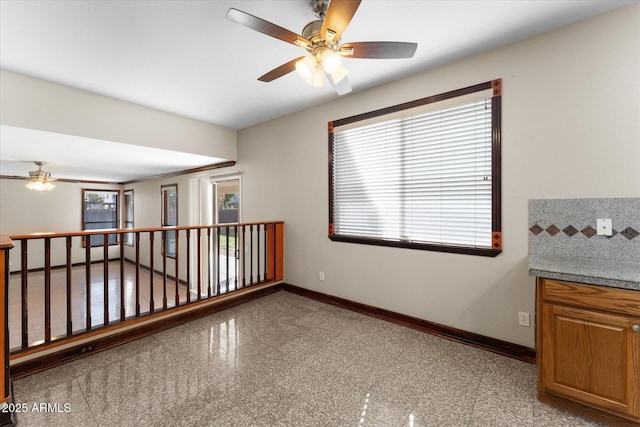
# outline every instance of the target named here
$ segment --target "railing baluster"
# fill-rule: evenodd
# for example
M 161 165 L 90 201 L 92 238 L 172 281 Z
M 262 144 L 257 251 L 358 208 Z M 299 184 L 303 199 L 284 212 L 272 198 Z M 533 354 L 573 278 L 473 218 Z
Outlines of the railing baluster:
M 242 250 L 241 254 L 242 260 L 242 288 L 246 287 L 246 263 L 245 244 L 246 246 L 245 234 L 246 226 L 242 224 L 242 237 L 241 241 L 242 245 L 241 246 Z
M 44 340 L 46 344 L 51 341 L 51 238 L 47 237 L 44 240 L 45 261 L 44 282 L 44 300 L 45 310 Z
M 174 261 L 175 269 L 174 267 L 175 281 L 175 302 L 174 307 L 178 307 L 180 303 L 179 290 L 179 231 L 175 229 L 174 234 L 175 248 L 174 257 Z
M 277 264 L 277 235 L 278 237 L 277 229 L 277 225 L 278 224 L 274 223 L 272 224 L 273 228 L 273 275 L 272 280 L 276 282 L 277 272 L 276 274 Z
M 216 252 L 217 256 L 216 267 L 216 290 L 215 295 L 220 295 L 220 233 L 220 226 L 216 227 Z
M 190 293 L 190 285 L 191 287 L 190 276 L 191 259 L 190 250 L 190 231 L 188 228 L 186 231 L 186 267 L 187 265 L 186 273 L 187 291 L 186 296 L 186 300 L 187 304 L 191 302 Z
M 86 322 L 85 327 L 86 331 L 91 331 L 91 265 L 91 236 L 87 235 L 85 238 L 85 264 L 86 306 Z
M 207 257 L 208 267 L 207 288 L 207 297 L 211 299 L 212 293 L 212 247 L 211 226 L 207 230 L 207 240 L 208 238 L 207 247 Z
M 238 256 L 239 252 L 238 247 L 239 240 L 238 233 L 238 228 L 236 224 L 234 227 L 234 236 L 235 240 L 234 249 L 234 273 L 235 271 L 234 280 L 234 289 L 237 290 L 238 288 Z
M 140 256 L 140 232 L 135 232 L 135 253 L 136 261 L 135 284 L 135 318 L 140 316 Z
M 257 230 L 257 244 L 256 242 L 257 250 L 257 265 L 256 263 L 257 269 L 257 275 L 256 280 L 259 284 L 260 280 L 260 262 L 261 258 L 260 253 L 260 224 L 257 224 L 256 228 Z
M 199 227 L 197 230 L 197 291 L 198 289 L 197 300 L 200 301 L 201 299 L 201 281 L 202 277 L 201 270 L 202 267 L 201 262 L 201 230 Z
M 229 266 L 230 268 L 229 261 L 229 226 L 226 226 L 226 247 L 225 251 L 226 259 L 226 289 L 228 293 L 230 290 L 230 285 Z
M 72 291 L 71 287 L 72 283 L 72 237 L 67 235 L 66 240 L 66 303 L 67 329 L 66 336 L 69 337 L 73 334 L 72 313 Z
M 149 270 L 150 274 L 149 295 L 149 312 L 152 313 L 155 311 L 154 292 L 154 232 L 150 230 L 149 243 L 150 241 L 149 258 Z
M 120 321 L 123 321 L 125 318 L 125 299 L 124 295 L 125 285 L 124 266 L 125 254 L 124 249 L 125 234 L 119 234 L 120 240 L 120 292 Z
M 24 239 L 20 241 L 21 243 L 21 298 L 22 342 L 21 349 L 28 349 L 28 276 L 27 278 L 28 270 L 28 259 L 27 255 L 28 249 L 28 240 Z
M 263 270 L 263 281 L 267 281 L 267 242 L 268 238 L 267 229 L 267 223 L 263 224 L 264 234 L 264 261 L 263 265 L 264 269 Z
M 249 285 L 253 285 L 253 225 L 252 223 L 249 227 L 250 235 L 250 281 Z
M 22 239 L 20 242 L 20 289 L 21 305 L 22 331 L 22 349 L 25 350 L 29 345 L 29 300 L 27 284 L 27 274 L 28 270 L 27 261 L 27 239 Z
M 109 235 L 104 233 L 103 238 L 103 306 L 104 310 L 103 315 L 103 322 L 104 326 L 107 326 L 109 322 L 109 282 L 108 284 L 109 276 L 108 271 L 110 266 L 108 265 L 109 259 L 108 249 L 109 239 Z
M 161 239 L 162 243 L 162 263 L 163 285 L 163 310 L 167 310 L 167 282 L 166 261 L 167 255 L 166 251 L 167 247 L 167 234 L 166 230 L 163 230 Z M 152 276 L 154 271 L 151 271 Z

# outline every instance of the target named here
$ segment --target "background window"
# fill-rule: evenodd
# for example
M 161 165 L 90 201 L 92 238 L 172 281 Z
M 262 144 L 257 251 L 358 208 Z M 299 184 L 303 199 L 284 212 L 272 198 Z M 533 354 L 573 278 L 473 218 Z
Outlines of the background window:
M 178 189 L 177 184 L 173 184 L 169 185 L 161 186 L 162 204 L 162 226 L 177 226 L 178 224 L 177 206 L 178 200 L 178 195 L 177 193 Z M 166 237 L 164 247 L 165 254 L 170 257 L 175 257 L 176 251 L 176 231 L 171 230 L 166 232 Z
M 82 229 L 87 230 L 118 229 L 118 213 L 119 191 L 82 189 L 83 202 Z M 92 235 L 90 238 L 90 246 L 103 246 L 103 235 Z M 117 244 L 117 234 L 109 234 L 108 241 L 109 245 Z
M 131 188 L 131 190 L 125 190 L 123 193 L 124 198 L 123 223 L 123 229 L 134 229 L 134 192 Z M 134 233 L 124 233 L 124 242 L 126 245 L 133 246 L 134 244 Z
M 349 242 L 494 256 L 501 252 L 500 199 L 500 79 L 478 85 L 330 123 L 330 213 L 329 236 L 332 240 Z

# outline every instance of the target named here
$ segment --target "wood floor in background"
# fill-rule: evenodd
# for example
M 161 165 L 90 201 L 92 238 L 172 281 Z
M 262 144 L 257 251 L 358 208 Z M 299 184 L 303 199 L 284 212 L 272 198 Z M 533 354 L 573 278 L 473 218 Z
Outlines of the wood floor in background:
M 44 271 L 28 273 L 27 299 L 28 339 L 30 345 L 44 341 L 45 313 Z M 66 269 L 51 269 L 51 337 L 64 336 L 67 330 L 67 306 Z M 85 266 L 72 267 L 71 296 L 71 313 L 72 329 L 74 333 L 85 330 L 87 326 L 87 292 Z M 10 349 L 20 348 L 22 342 L 22 314 L 21 303 L 22 299 L 21 278 L 20 274 L 11 274 L 9 280 L 9 323 Z M 90 288 L 91 301 L 90 308 L 92 328 L 104 325 L 104 277 L 102 264 L 92 264 Z M 110 322 L 120 319 L 120 292 L 121 286 L 119 261 L 110 261 L 108 269 L 108 309 Z M 125 318 L 136 314 L 135 265 L 128 263 L 124 263 L 124 300 Z M 139 295 L 140 313 L 149 313 L 151 297 L 151 278 L 149 270 L 140 269 Z M 153 276 L 153 293 L 154 311 L 162 310 L 164 294 L 164 276 L 156 272 Z M 170 276 L 166 281 L 166 303 L 168 308 L 175 306 L 176 282 Z M 178 287 L 179 302 L 183 304 L 186 300 L 187 290 L 182 277 Z M 192 291 L 191 300 L 197 299 L 197 293 Z M 236 286 L 232 276 L 231 281 L 231 290 Z M 223 293 L 226 289 L 225 280 L 221 285 Z M 206 284 L 202 283 L 203 291 L 206 295 Z

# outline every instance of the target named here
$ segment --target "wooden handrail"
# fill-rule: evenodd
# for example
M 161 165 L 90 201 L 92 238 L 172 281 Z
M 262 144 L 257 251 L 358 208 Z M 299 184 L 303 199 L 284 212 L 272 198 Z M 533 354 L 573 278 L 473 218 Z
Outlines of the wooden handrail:
M 7 235 L 0 235 L 0 250 L 5 249 L 12 249 L 14 246 L 12 239 L 12 238 Z
M 173 231 L 192 230 L 208 228 L 217 228 L 236 227 L 267 224 L 285 224 L 281 219 L 274 221 L 247 222 L 239 223 L 229 223 L 205 225 L 193 226 L 172 226 L 126 229 L 100 229 L 70 232 L 40 232 L 18 235 L 4 236 L 9 240 L 21 240 L 38 239 L 46 237 L 54 238 L 59 237 L 99 235 L 106 234 L 122 234 L 140 232 L 163 231 Z M 0 249 L 3 247 L 0 244 Z

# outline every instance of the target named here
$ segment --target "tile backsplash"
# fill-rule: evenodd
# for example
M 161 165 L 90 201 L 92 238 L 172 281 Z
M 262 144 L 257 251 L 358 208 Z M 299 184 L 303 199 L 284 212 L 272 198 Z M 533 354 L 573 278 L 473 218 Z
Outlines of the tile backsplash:
M 582 257 L 634 262 L 640 262 L 640 198 L 596 198 L 594 199 L 542 199 L 529 201 L 529 254 Z M 596 235 L 596 219 L 612 219 L 613 236 Z

